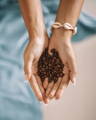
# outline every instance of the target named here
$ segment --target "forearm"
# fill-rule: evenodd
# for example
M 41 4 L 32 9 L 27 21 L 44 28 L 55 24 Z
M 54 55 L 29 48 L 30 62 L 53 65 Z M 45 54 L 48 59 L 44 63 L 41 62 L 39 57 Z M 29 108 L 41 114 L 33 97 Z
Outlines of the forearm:
M 65 23 L 65 22 L 69 23 L 73 26 L 75 26 L 77 22 L 78 18 L 80 14 L 80 13 L 83 3 L 84 0 L 61 0 L 60 3 L 57 13 L 56 20 L 57 21 L 61 23 Z M 68 31 L 64 30 L 66 31 L 63 30 L 64 31 L 60 30 L 59 30 L 62 34 L 63 32 L 65 36 L 65 33 L 67 32 L 67 37 L 68 35 L 71 36 L 72 35 L 72 31 Z M 58 30 L 54 30 L 57 31 L 58 31 Z
M 43 17 L 41 5 L 40 0 L 18 0 L 20 5 L 20 7 L 24 20 L 26 26 L 30 37 L 38 37 L 36 36 L 40 37 L 43 37 L 45 31 L 45 27 Z

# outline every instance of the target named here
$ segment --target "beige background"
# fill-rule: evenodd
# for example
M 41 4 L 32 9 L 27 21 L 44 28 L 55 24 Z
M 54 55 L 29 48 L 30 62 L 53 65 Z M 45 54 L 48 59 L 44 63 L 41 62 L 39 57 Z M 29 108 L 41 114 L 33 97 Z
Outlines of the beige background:
M 65 89 L 63 96 L 60 100 L 56 101 L 52 101 L 47 105 L 48 106 L 44 105 L 44 120 L 96 120 L 96 36 L 91 36 L 85 40 L 74 44 L 73 45 L 76 52 L 78 64 L 78 68 L 79 74 L 77 79 L 77 83 L 75 87 L 71 86 L 73 85 L 71 83 L 67 89 Z M 96 10 L 95 11 L 96 3 L 94 6 L 94 4 L 96 1 L 93 3 L 91 2 L 95 0 L 89 0 L 89 2 L 87 1 L 86 0 L 84 6 L 83 10 L 85 10 L 88 12 L 93 13 L 90 15 L 94 15 Z M 88 8 L 87 6 L 88 4 Z M 91 5 L 93 6 L 90 6 Z

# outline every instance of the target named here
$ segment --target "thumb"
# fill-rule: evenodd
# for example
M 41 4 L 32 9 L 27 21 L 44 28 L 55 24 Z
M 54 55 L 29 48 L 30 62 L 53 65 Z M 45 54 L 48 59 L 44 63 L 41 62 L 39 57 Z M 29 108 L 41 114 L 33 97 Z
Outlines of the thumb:
M 76 83 L 77 71 L 77 66 L 76 61 L 74 57 L 70 57 L 70 59 L 68 60 L 70 72 L 70 78 L 73 84 L 75 85 Z
M 28 81 L 31 77 L 32 71 L 32 69 L 33 57 L 28 58 L 30 59 L 26 58 L 28 59 L 24 59 L 24 69 L 25 77 Z
M 51 42 L 51 40 L 48 47 L 48 52 L 51 56 L 52 54 L 51 50 L 54 48 L 54 47 Z

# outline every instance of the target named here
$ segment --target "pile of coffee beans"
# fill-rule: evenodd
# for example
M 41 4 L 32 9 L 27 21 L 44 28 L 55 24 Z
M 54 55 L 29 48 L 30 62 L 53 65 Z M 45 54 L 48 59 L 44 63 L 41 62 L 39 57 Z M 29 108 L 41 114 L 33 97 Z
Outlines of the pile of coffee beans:
M 38 62 L 38 75 L 39 75 L 42 82 L 44 82 L 45 78 L 48 78 L 48 82 L 50 82 L 54 81 L 55 84 L 61 76 L 61 79 L 64 75 L 63 71 L 64 67 L 64 64 L 62 62 L 56 49 L 52 49 L 51 52 L 51 56 L 48 52 L 48 48 L 46 48 L 42 54 Z

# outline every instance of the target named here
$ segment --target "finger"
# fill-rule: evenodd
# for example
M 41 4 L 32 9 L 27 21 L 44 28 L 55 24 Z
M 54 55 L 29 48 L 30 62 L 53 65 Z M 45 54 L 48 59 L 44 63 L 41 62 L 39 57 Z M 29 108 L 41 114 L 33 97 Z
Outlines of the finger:
M 48 86 L 48 78 L 46 78 L 43 83 L 43 86 L 45 90 L 45 94 L 43 98 L 44 99 L 44 103 L 47 104 L 49 103 L 49 99 L 46 97 L 46 90 Z
M 49 43 L 49 38 L 47 32 L 44 34 L 46 34 L 45 37 L 45 47 L 43 48 L 47 48 Z
M 49 103 L 49 99 L 45 96 L 47 95 L 43 96 L 44 103 L 47 104 Z
M 41 81 L 39 76 L 38 75 L 34 75 L 36 79 L 41 92 L 43 96 L 45 95 L 45 91 L 43 87 L 43 85 Z
M 77 63 L 74 53 L 73 48 L 72 48 L 70 53 L 69 54 L 68 64 L 70 69 L 70 78 L 73 83 L 76 81 L 77 69 Z
M 24 60 L 24 69 L 25 77 L 28 81 L 31 77 L 32 71 L 32 67 L 33 57 L 29 58 L 31 59 Z
M 39 86 L 39 88 L 42 94 L 43 100 L 44 103 L 47 104 L 49 103 L 49 99 L 47 98 L 46 97 L 45 92 L 45 88 L 44 90 L 43 84 L 40 78 L 36 73 L 37 73 L 37 64 L 38 60 L 34 60 L 33 64 L 35 65 L 32 67 L 32 71 L 34 75 L 36 78 L 37 82 Z
M 43 83 L 43 87 L 46 89 L 47 89 L 48 83 L 48 78 L 46 78 Z
M 44 90 L 43 85 L 41 81 L 41 80 L 38 75 L 35 75 L 37 82 L 39 86 L 39 88 L 42 94 L 44 103 L 47 104 L 49 103 L 49 98 L 48 100 L 45 96 L 45 88 Z
M 63 78 L 59 78 L 58 80 L 54 85 L 48 97 L 49 97 L 49 99 L 55 98 L 54 97 L 59 86 L 62 79 Z
M 52 40 L 49 41 L 48 52 L 51 56 L 52 54 L 51 49 L 55 48 L 54 47 L 54 44 L 50 42 L 52 42 Z
M 76 61 L 74 57 L 70 57 L 69 61 L 68 61 L 70 72 L 70 78 L 73 83 L 77 82 L 76 81 L 77 71 Z
M 70 78 L 72 82 L 74 85 L 75 87 L 76 83 L 76 78 L 77 74 L 73 72 L 70 72 Z
M 68 80 L 68 75 L 65 75 L 64 80 L 63 78 L 58 89 L 57 90 L 55 95 L 56 99 L 60 99 L 64 91 L 64 88 L 66 88 L 68 84 L 64 81 Z
M 59 99 L 62 95 L 65 87 L 66 88 L 68 86 L 70 79 L 69 74 L 69 70 L 67 66 L 67 64 L 64 68 L 64 75 L 63 79 L 62 79 L 60 84 L 57 90 L 55 95 L 56 97 L 56 99 Z
M 53 81 L 49 83 L 47 88 L 46 91 L 46 96 L 47 98 L 50 92 L 53 87 L 54 83 L 54 81 Z
M 39 101 L 43 101 L 43 97 L 39 88 L 38 84 L 34 75 L 33 74 L 29 81 L 32 88 L 36 96 Z
M 27 74 L 25 72 L 23 73 L 24 75 L 25 80 L 28 80 Z

